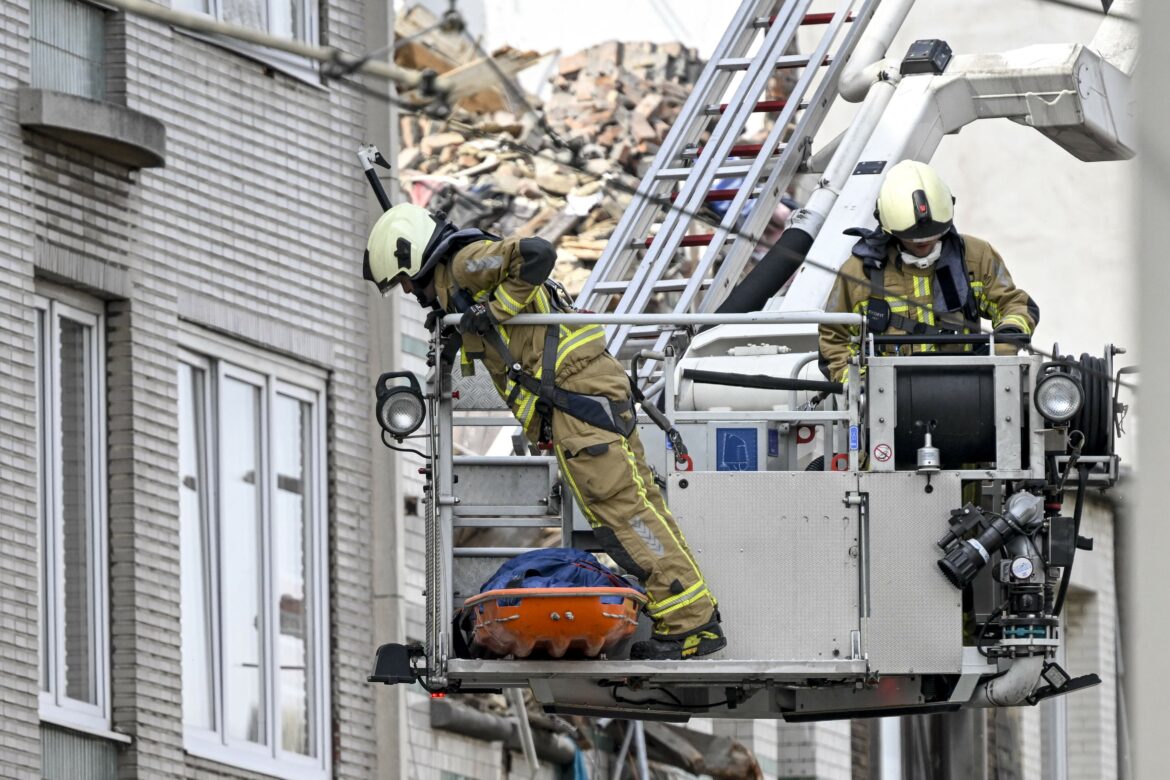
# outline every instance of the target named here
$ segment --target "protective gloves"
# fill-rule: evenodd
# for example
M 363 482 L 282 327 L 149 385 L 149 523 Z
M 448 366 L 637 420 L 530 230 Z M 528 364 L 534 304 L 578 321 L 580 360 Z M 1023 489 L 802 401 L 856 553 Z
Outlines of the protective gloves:
M 457 327 L 461 334 L 471 333 L 482 336 L 492 330 L 496 326 L 496 321 L 489 307 L 483 303 L 473 303 L 464 313 Z

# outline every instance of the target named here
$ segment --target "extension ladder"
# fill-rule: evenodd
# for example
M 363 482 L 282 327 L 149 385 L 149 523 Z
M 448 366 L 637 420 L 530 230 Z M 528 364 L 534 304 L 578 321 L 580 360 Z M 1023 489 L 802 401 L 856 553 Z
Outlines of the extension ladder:
M 578 297 L 582 309 L 623 314 L 645 313 L 652 302 L 661 304 L 668 295 L 674 295 L 673 313 L 712 313 L 737 283 L 774 210 L 809 153 L 812 140 L 836 95 L 840 74 L 880 0 L 837 0 L 835 12 L 809 13 L 813 0 L 786 0 L 775 16 L 768 15 L 776 0 L 744 0 L 708 62 Z M 639 347 L 662 351 L 672 334 L 653 327 L 620 325 L 608 327 L 608 349 L 617 356 Z M 766 140 L 760 144 L 737 144 L 752 113 L 779 112 Z M 761 100 L 771 76 L 781 69 L 799 69 L 800 75 L 786 100 Z M 703 203 L 731 201 L 714 233 L 697 234 L 694 227 Z M 809 54 L 791 54 L 801 26 L 815 26 L 822 34 Z M 683 247 L 707 247 L 689 275 L 681 265 Z M 734 189 L 712 189 L 720 179 L 742 178 L 742 185 Z M 764 36 L 754 54 L 747 56 L 762 31 Z M 744 220 L 739 219 L 750 202 L 751 210 Z

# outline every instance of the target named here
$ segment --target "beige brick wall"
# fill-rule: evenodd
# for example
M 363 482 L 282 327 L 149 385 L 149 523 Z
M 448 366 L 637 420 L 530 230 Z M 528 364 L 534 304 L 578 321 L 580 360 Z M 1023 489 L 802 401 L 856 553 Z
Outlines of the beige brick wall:
M 372 690 L 365 681 L 372 649 L 369 535 L 370 427 L 365 288 L 360 276 L 366 194 L 352 154 L 364 132 L 364 102 L 353 89 L 311 86 L 269 71 L 259 63 L 156 23 L 137 19 L 111 25 L 112 97 L 165 123 L 168 135 L 166 168 L 134 171 L 21 129 L 16 121 L 16 89 L 28 83 L 28 0 L 0 3 L 5 23 L 0 31 L 0 340 L 0 419 L 0 554 L 5 559 L 0 582 L 0 709 L 6 726 L 0 744 L 0 777 L 39 777 L 37 578 L 37 478 L 31 293 L 38 275 L 76 286 L 107 301 L 110 591 L 113 725 L 135 739 L 120 754 L 119 777 L 248 776 L 216 764 L 187 758 L 182 749 L 179 613 L 176 339 L 179 328 L 193 324 L 329 371 L 327 435 L 333 770 L 339 778 L 375 777 Z M 363 3 L 357 0 L 322 3 L 322 39 L 349 50 L 361 49 Z

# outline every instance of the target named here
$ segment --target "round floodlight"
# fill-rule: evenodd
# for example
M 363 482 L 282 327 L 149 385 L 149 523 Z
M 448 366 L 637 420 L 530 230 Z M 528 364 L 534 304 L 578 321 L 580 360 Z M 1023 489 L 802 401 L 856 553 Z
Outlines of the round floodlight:
M 417 430 L 425 418 L 425 404 L 417 379 L 410 372 L 391 372 L 381 375 L 376 385 L 376 395 L 375 416 L 380 426 L 388 433 L 400 440 Z M 392 380 L 407 379 L 408 385 L 393 385 Z
M 401 388 L 401 392 L 393 392 L 384 396 L 378 411 L 379 422 L 384 429 L 396 437 L 404 437 L 417 429 L 422 423 L 425 411 L 422 399 L 406 388 Z
M 1036 408 L 1044 418 L 1053 423 L 1064 423 L 1073 418 L 1082 407 L 1084 396 L 1081 384 L 1074 378 L 1064 373 L 1051 373 L 1041 379 L 1036 388 L 1034 398 Z

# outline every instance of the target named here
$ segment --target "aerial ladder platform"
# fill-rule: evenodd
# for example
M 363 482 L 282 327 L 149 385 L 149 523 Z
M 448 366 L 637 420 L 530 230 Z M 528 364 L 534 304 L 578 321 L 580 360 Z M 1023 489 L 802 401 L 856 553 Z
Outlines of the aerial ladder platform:
M 901 158 L 929 159 L 942 136 L 982 117 L 1007 117 L 1035 128 L 1083 160 L 1124 159 L 1132 154 L 1127 53 L 1134 34 L 1107 21 L 1093 46 L 1049 45 L 995 55 L 956 55 L 910 70 L 882 58 L 914 0 L 840 0 L 829 15 L 815 15 L 810 0 L 789 0 L 771 17 L 772 2 L 743 1 L 578 302 L 596 314 L 520 314 L 515 324 L 606 324 L 611 352 L 651 366 L 664 411 L 685 439 L 691 459 L 679 460 L 656 428 L 640 422 L 648 459 L 666 487 L 670 505 L 719 600 L 729 647 L 707 659 L 632 662 L 620 646 L 593 660 L 482 657 L 469 652 L 453 618 L 500 565 L 526 548 L 456 545 L 459 529 L 560 527 L 563 547 L 598 548 L 560 482 L 554 458 L 537 454 L 497 457 L 455 455 L 452 432 L 460 425 L 514 425 L 486 376 L 460 377 L 435 369 L 413 393 L 427 424 L 415 437 L 426 443 L 426 635 L 418 645 L 388 644 L 379 649 L 371 682 L 420 684 L 439 694 L 528 687 L 548 712 L 683 721 L 692 716 L 813 720 L 1027 705 L 1095 683 L 1095 674 L 1070 675 L 1055 661 L 1063 640 L 1060 617 L 1073 559 L 1086 546 L 1078 533 L 1086 490 L 1113 486 L 1118 476 L 1118 350 L 1107 344 L 1101 356 L 995 355 L 993 334 L 912 337 L 917 341 L 963 338 L 988 345 L 988 354 L 891 357 L 884 350 L 896 337 L 868 333 L 861 316 L 821 311 L 835 268 L 849 255 L 839 229 L 869 223 L 881 171 Z M 862 104 L 848 130 L 831 144 L 816 188 L 785 231 L 803 237 L 808 259 L 784 297 L 754 311 L 717 311 L 744 271 L 756 238 L 797 171 L 808 164 L 811 139 L 840 91 Z M 845 383 L 827 389 L 804 378 L 816 360 L 816 329 L 826 323 L 858 326 L 860 351 Z M 735 148 L 747 120 L 755 110 L 779 113 L 760 148 Z M 785 105 L 760 105 L 768 77 L 785 66 L 799 69 Z M 732 202 L 713 232 L 694 239 L 698 210 L 714 196 Z M 794 54 L 797 29 L 810 24 L 821 33 L 811 52 Z M 706 247 L 688 276 L 678 263 L 688 241 Z M 734 193 L 716 194 L 715 181 L 743 177 Z M 443 327 L 433 329 L 431 351 L 444 353 Z M 1065 488 L 1075 489 L 1073 507 L 1064 508 Z M 379 403 L 391 392 L 379 382 Z

